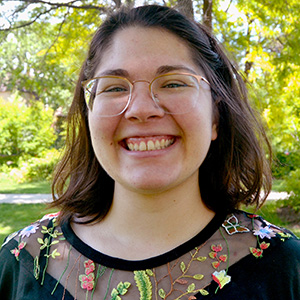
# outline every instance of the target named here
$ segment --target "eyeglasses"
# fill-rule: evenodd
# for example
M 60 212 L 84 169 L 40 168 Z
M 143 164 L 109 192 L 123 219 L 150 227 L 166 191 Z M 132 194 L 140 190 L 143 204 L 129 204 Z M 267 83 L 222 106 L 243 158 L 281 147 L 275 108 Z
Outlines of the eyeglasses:
M 128 107 L 132 98 L 133 85 L 138 82 L 144 82 L 149 84 L 149 91 L 156 107 L 164 110 L 168 114 L 183 114 L 192 111 L 203 90 L 208 90 L 210 84 L 203 76 L 186 73 L 169 73 L 155 77 L 152 81 L 140 80 L 131 81 L 124 77 L 112 76 L 106 76 L 96 77 L 82 82 L 82 86 L 84 90 L 84 95 L 86 103 L 90 110 L 96 112 L 98 116 L 107 117 L 116 116 L 122 114 Z

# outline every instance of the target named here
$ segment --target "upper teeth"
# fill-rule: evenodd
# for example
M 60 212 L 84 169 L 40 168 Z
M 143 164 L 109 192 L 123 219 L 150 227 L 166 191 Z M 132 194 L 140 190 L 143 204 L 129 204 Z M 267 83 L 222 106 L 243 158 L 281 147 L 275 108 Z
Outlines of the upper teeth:
M 132 151 L 149 151 L 163 149 L 169 146 L 173 143 L 174 139 L 163 139 L 161 140 L 156 140 L 155 142 L 151 140 L 146 142 L 144 141 L 139 142 L 141 143 L 129 143 L 127 144 L 128 148 Z

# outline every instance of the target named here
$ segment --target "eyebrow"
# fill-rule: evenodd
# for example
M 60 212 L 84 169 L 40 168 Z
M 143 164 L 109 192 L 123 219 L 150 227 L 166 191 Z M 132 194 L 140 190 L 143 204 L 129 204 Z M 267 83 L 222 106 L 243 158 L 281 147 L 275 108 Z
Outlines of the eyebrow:
M 103 76 L 112 75 L 114 76 L 127 77 L 128 79 L 129 75 L 128 71 L 127 71 L 123 69 L 113 69 L 109 70 L 106 70 L 100 73 L 98 76 Z
M 183 70 L 196 75 L 198 74 L 192 69 L 183 65 L 163 65 L 158 68 L 155 75 L 156 76 L 167 73 L 176 71 Z M 109 75 L 118 76 L 122 77 L 129 78 L 129 72 L 123 69 L 108 69 L 110 70 L 106 70 L 100 73 L 98 76 L 105 76 Z
M 159 75 L 175 71 L 183 70 L 196 75 L 198 74 L 192 69 L 183 65 L 162 65 L 164 66 L 160 66 L 157 70 L 156 75 Z

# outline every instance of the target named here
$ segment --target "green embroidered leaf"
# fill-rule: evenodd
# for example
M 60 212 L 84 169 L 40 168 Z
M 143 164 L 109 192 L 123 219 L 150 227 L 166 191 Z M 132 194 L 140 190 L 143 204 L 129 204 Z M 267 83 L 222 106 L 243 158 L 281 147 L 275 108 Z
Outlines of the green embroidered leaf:
M 146 272 L 147 271 L 134 271 L 134 278 L 137 286 L 140 293 L 140 300 L 152 300 L 152 285 L 149 277 Z
M 198 261 L 202 262 L 206 260 L 208 258 L 206 257 L 200 256 L 196 258 Z
M 189 285 L 187 289 L 187 292 L 191 292 L 195 290 L 195 284 L 193 283 Z
M 205 296 L 209 294 L 209 292 L 204 289 L 200 289 L 200 291 L 201 295 Z
M 127 290 L 131 285 L 131 283 L 129 282 L 124 282 L 124 286 Z
M 124 287 L 124 286 L 123 282 L 120 282 L 117 286 L 117 290 L 120 291 L 122 291 Z
M 120 296 L 116 296 L 115 300 L 122 300 Z
M 165 291 L 161 288 L 159 291 L 159 296 L 163 299 L 164 299 L 166 295 Z
M 47 231 L 48 230 L 46 226 L 42 226 L 42 229 Z
M 55 257 L 62 255 L 56 250 L 58 249 L 56 249 L 50 254 L 51 256 L 51 257 L 55 259 Z
M 209 253 L 209 257 L 213 259 L 216 258 L 217 254 L 217 252 L 213 252 L 213 251 Z
M 51 246 L 59 243 L 59 241 L 57 240 L 53 240 L 55 241 L 52 241 L 50 245 L 51 245 Z
M 180 264 L 180 268 L 183 273 L 186 269 L 186 266 L 184 262 L 181 262 Z
M 39 238 L 37 239 L 38 243 L 43 244 L 44 244 L 44 242 L 42 238 Z
M 203 279 L 204 275 L 200 274 L 197 274 L 193 276 L 194 279 L 199 280 Z
M 152 276 L 154 275 L 152 270 L 150 269 L 146 269 L 146 271 L 147 275 Z
M 119 293 L 118 292 L 114 287 L 111 293 L 111 296 L 115 298 L 117 296 L 118 296 Z

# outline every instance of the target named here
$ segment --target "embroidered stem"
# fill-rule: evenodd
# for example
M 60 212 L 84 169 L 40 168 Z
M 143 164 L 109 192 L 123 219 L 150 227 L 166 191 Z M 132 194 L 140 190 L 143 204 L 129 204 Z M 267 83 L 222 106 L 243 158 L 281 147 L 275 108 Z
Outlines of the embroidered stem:
M 102 267 L 100 264 L 99 264 L 96 276 L 95 281 L 94 287 L 91 294 L 91 300 L 93 300 L 93 296 L 97 285 L 97 280 L 98 282 L 99 277 L 103 276 L 104 272 L 105 274 L 106 268 L 107 267 L 103 267 L 103 270 Z M 100 270 L 102 269 L 102 271 Z
M 226 274 L 227 274 L 229 267 L 230 255 L 229 246 L 228 242 L 221 229 L 220 227 L 219 230 L 226 244 L 227 249 L 227 253 L 228 257 L 227 261 Z
M 68 254 L 67 263 L 65 268 L 63 272 L 59 278 L 52 292 L 51 291 L 51 295 L 53 295 L 55 291 L 57 288 L 57 287 L 66 271 L 68 269 L 70 260 L 70 255 L 72 247 L 73 246 L 70 246 Z
M 111 273 L 109 279 L 107 288 L 106 293 L 103 300 L 106 300 L 108 294 L 111 281 L 114 270 L 113 268 L 111 271 Z
M 226 238 L 223 233 L 221 228 L 219 228 L 220 233 L 224 240 L 226 244 L 227 250 L 227 254 L 228 256 L 226 269 L 225 273 L 225 277 L 227 275 L 229 267 L 230 255 L 229 247 L 228 242 Z M 215 294 L 217 293 L 220 287 L 221 286 L 218 286 L 215 292 Z

